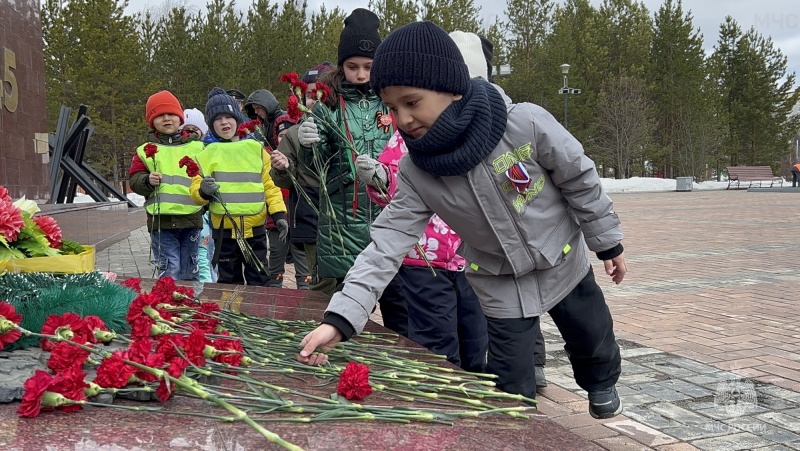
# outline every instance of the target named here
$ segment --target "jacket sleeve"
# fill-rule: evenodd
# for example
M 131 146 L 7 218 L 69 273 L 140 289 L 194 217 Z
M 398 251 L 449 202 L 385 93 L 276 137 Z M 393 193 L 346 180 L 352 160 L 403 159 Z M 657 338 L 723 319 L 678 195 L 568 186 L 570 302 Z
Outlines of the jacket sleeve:
M 129 183 L 131 190 L 135 193 L 146 197 L 153 193 L 154 189 L 149 183 L 148 177 L 149 179 L 150 172 L 135 152 L 134 154 L 129 172 Z
M 210 202 L 203 197 L 200 192 L 200 185 L 203 179 L 202 177 L 198 175 L 192 178 L 191 184 L 189 189 L 192 199 L 196 204 L 201 205 L 206 205 Z
M 270 175 L 277 186 L 281 188 L 288 189 L 295 188 L 292 181 L 292 176 L 297 177 L 297 152 L 300 147 L 297 132 L 297 125 L 290 128 L 279 144 L 277 150 L 287 157 L 290 166 L 285 170 L 280 170 L 273 168 L 270 171 Z
M 325 313 L 333 313 L 347 320 L 357 334 L 362 331 L 380 296 L 396 274 L 408 250 L 414 246 L 422 235 L 433 213 L 401 173 L 399 177 L 398 190 L 393 200 L 374 221 L 370 230 L 371 242 L 358 256 L 353 266 L 346 275 L 342 289 L 333 295 Z
M 387 191 L 386 195 L 382 194 L 375 188 L 370 185 L 366 185 L 366 190 L 367 194 L 372 201 L 381 207 L 385 207 L 393 198 L 396 192 L 397 186 L 397 175 L 399 167 L 399 161 L 407 151 L 404 148 L 405 146 L 398 132 L 395 132 L 394 136 L 387 142 L 378 160 L 382 165 L 387 175 Z
M 286 206 L 283 200 L 281 189 L 275 184 L 270 175 L 271 166 L 270 157 L 266 150 L 263 150 L 262 159 L 263 157 L 262 178 L 265 194 L 265 201 L 268 207 L 268 211 L 274 220 L 285 218 L 285 214 L 287 210 Z
M 572 209 L 579 222 L 588 246 L 593 252 L 602 252 L 616 247 L 620 244 L 623 237 L 620 219 L 613 209 L 613 203 L 604 190 L 593 161 L 585 155 L 583 147 L 549 112 L 538 106 L 531 105 L 531 119 L 534 125 L 536 160 L 549 174 L 552 181 L 558 188 Z

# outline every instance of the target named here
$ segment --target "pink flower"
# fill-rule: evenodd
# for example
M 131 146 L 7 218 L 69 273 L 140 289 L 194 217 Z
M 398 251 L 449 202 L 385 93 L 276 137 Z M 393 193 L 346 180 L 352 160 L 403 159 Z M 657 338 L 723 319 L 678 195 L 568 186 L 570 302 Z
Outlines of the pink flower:
M 10 203 L 13 202 L 13 201 L 7 190 L 4 186 L 0 185 L 0 201 L 6 201 Z
M 50 247 L 56 249 L 60 249 L 62 244 L 62 232 L 55 219 L 50 216 L 38 216 L 33 218 L 33 220 L 39 228 L 41 228 L 50 244 Z
M 22 212 L 18 207 L 14 206 L 12 202 L 0 199 L 0 235 L 3 235 L 8 242 L 13 242 L 17 240 L 20 231 L 24 226 L 24 222 Z

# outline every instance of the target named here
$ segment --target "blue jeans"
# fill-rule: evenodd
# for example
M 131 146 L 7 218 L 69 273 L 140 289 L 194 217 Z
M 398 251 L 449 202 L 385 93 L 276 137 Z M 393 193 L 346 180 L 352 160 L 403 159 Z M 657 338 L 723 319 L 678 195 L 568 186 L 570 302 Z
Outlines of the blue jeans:
M 196 280 L 198 276 L 198 253 L 201 229 L 189 228 L 182 229 L 172 229 L 152 230 L 151 235 L 151 246 L 153 258 L 151 263 L 157 267 L 157 277 L 169 276 L 177 280 Z

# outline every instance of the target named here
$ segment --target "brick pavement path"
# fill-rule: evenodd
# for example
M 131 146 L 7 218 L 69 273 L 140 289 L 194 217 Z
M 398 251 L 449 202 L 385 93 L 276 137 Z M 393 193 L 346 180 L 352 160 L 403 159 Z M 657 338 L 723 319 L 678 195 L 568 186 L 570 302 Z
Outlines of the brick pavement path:
M 751 193 L 743 190 L 613 194 L 616 212 L 622 217 L 629 272 L 622 286 L 613 286 L 598 261 L 594 268 L 614 317 L 617 337 L 623 352 L 623 374 L 617 386 L 626 408 L 623 416 L 599 422 L 588 415 L 585 393 L 575 385 L 558 331 L 547 316 L 542 319 L 549 360 L 546 370 L 550 384 L 539 397 L 541 411 L 569 429 L 604 448 L 614 450 L 677 450 L 800 449 L 800 328 L 796 319 L 800 306 L 800 197 L 799 193 Z M 137 229 L 129 239 L 97 254 L 98 269 L 147 277 L 147 230 Z

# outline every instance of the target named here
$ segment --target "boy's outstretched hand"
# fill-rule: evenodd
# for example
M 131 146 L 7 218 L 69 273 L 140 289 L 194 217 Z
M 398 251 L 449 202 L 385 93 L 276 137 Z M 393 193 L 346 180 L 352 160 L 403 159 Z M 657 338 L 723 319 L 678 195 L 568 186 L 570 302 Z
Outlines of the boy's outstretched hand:
M 322 324 L 303 338 L 301 345 L 303 348 L 297 357 L 298 361 L 307 365 L 318 366 L 327 363 L 329 357 L 325 354 L 313 352 L 318 348 L 325 350 L 330 350 L 343 338 L 341 332 L 335 327 L 329 324 Z
M 621 283 L 627 271 L 627 268 L 623 251 L 617 256 L 609 260 L 604 261 L 605 272 L 611 277 L 613 282 L 617 285 Z

